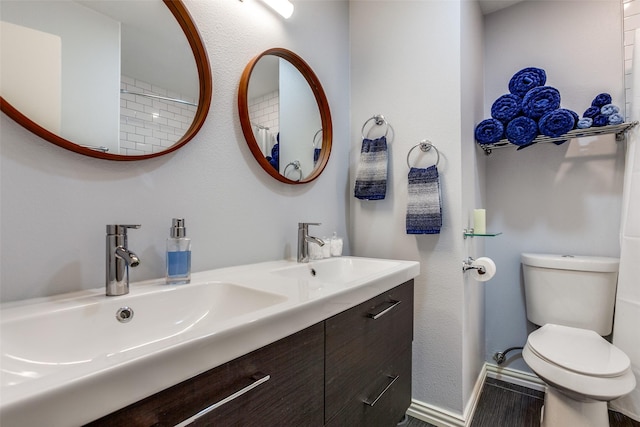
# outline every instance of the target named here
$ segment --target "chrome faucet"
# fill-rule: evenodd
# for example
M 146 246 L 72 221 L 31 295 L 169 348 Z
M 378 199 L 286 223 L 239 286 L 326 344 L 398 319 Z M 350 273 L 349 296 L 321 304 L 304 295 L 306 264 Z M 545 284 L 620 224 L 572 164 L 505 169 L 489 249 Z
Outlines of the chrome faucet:
M 297 262 L 306 263 L 309 261 L 309 243 L 317 244 L 322 247 L 325 243 L 324 241 L 316 237 L 310 236 L 308 233 L 308 226 L 313 225 L 320 225 L 320 223 L 298 223 L 298 241 Z
M 106 225 L 106 296 L 113 296 L 124 295 L 129 293 L 129 267 L 135 267 L 139 265 L 140 261 L 137 255 L 127 248 L 127 228 L 139 229 L 142 225 Z

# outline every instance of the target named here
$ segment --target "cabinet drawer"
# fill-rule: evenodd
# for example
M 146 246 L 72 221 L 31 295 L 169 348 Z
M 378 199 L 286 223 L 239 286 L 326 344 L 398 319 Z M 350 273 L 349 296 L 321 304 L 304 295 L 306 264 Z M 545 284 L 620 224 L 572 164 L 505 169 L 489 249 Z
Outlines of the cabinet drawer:
M 173 426 L 242 390 L 246 392 L 209 412 L 190 425 L 240 426 L 253 425 L 269 426 L 298 425 L 321 426 L 323 422 L 324 338 L 323 322 L 295 334 L 183 382 L 93 422 L 90 426 Z
M 325 421 L 330 419 L 354 399 L 361 401 L 367 397 L 362 395 L 371 385 L 372 378 L 391 364 L 396 365 L 394 358 L 409 352 L 409 378 L 411 345 L 413 337 L 413 281 L 409 281 L 351 309 L 325 320 Z M 410 389 L 407 395 L 410 401 Z
M 344 401 L 344 405 L 338 413 L 326 423 L 327 427 L 361 426 L 372 427 L 388 427 L 395 426 L 402 418 L 411 402 L 411 368 L 412 356 L 411 347 L 405 347 L 404 350 L 395 353 L 388 365 L 378 370 L 368 378 L 369 384 L 363 388 L 361 392 Z

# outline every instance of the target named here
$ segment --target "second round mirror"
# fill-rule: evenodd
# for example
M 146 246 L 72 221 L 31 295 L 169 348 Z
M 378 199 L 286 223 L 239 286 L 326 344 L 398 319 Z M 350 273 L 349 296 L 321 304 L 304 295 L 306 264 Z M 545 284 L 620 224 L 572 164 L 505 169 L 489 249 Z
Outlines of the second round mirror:
M 254 58 L 245 68 L 240 83 L 238 103 L 243 133 L 252 153 L 258 162 L 267 173 L 281 182 L 296 184 L 309 182 L 317 178 L 325 167 L 329 157 L 332 143 L 332 129 L 330 113 L 326 97 L 319 81 L 309 66 L 296 54 L 285 49 L 274 48 L 266 51 Z

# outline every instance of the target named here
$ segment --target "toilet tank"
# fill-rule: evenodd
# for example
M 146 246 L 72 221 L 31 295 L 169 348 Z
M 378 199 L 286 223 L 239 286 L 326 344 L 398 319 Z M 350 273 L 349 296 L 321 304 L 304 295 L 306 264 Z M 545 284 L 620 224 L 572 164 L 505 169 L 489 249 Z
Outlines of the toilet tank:
M 592 330 L 603 336 L 609 335 L 612 331 L 619 259 L 617 258 L 524 253 L 521 257 L 523 271 L 527 318 L 533 323 L 540 326 L 550 323 Z

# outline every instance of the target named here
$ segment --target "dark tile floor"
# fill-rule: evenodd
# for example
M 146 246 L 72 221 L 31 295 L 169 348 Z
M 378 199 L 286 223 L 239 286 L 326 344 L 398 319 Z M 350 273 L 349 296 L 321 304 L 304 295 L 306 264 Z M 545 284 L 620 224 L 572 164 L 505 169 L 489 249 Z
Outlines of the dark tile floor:
M 540 412 L 544 398 L 544 393 L 524 387 L 491 378 L 486 378 L 473 419 L 470 427 L 540 427 Z M 609 411 L 610 427 L 640 427 L 640 423 L 616 412 Z M 435 426 L 410 417 L 407 427 L 435 427 Z

